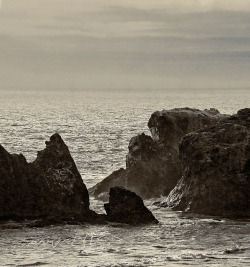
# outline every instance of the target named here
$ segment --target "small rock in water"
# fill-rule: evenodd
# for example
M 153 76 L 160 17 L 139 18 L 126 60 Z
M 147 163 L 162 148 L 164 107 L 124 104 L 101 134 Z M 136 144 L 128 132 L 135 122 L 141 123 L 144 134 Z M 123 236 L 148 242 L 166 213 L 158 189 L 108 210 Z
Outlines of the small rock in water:
M 104 203 L 104 207 L 108 216 L 108 220 L 112 222 L 124 223 L 136 225 L 136 224 L 153 223 L 158 223 L 157 219 L 153 216 L 152 212 L 147 209 L 144 204 L 142 199 L 137 194 L 126 189 L 122 187 L 114 187 L 110 189 L 109 195 L 110 195 L 109 203 L 105 204 Z

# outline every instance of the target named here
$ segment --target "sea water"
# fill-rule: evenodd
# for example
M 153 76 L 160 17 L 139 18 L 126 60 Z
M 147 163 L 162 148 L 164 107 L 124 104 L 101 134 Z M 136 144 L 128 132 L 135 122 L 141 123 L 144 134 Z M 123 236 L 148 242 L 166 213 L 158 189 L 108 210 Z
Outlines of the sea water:
M 88 188 L 100 181 L 113 171 L 125 166 L 125 159 L 130 138 L 142 132 L 150 134 L 147 125 L 150 116 L 155 110 L 169 109 L 177 107 L 189 107 L 202 109 L 217 108 L 221 113 L 234 114 L 241 108 L 249 107 L 250 90 L 246 89 L 227 90 L 223 89 L 206 89 L 201 90 L 189 89 L 170 89 L 168 90 L 115 90 L 35 91 L 0 91 L 0 142 L 10 153 L 22 153 L 30 162 L 35 159 L 38 151 L 44 149 L 45 143 L 53 133 L 58 132 L 68 146 L 85 183 Z M 223 218 L 173 212 L 154 206 L 155 199 L 144 201 L 160 222 L 158 225 L 151 225 L 134 227 L 121 224 L 109 224 L 104 226 L 80 225 L 52 226 L 41 228 L 23 228 L 21 223 L 10 222 L 0 227 L 0 266 L 136 266 L 179 266 L 183 265 L 204 266 L 250 266 L 250 220 L 231 220 Z M 91 198 L 91 208 L 100 213 L 104 213 L 103 203 Z

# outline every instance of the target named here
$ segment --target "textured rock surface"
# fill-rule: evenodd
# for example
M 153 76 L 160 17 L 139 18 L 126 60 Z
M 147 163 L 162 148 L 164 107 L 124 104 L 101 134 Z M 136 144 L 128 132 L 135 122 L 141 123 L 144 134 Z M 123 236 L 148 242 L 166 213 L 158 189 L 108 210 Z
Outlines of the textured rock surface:
M 153 215 L 152 212 L 147 209 L 144 204 L 142 199 L 135 193 L 125 189 L 122 187 L 114 187 L 110 189 L 110 194 L 109 203 L 105 204 L 104 205 L 109 221 L 114 222 L 124 223 L 136 225 L 136 224 L 153 223 L 158 223 L 158 222 Z
M 151 212 L 145 207 L 141 198 L 134 193 L 120 188 L 112 188 L 110 195 L 110 203 L 105 205 L 107 211 L 110 216 L 103 214 L 98 214 L 89 209 L 89 197 L 88 192 L 85 186 L 67 147 L 59 134 L 54 134 L 46 144 L 46 148 L 38 153 L 37 158 L 33 163 L 28 163 L 23 155 L 10 154 L 0 145 L 0 220 L 13 219 L 19 220 L 28 219 L 33 219 L 26 223 L 26 226 L 35 227 L 42 227 L 53 224 L 90 222 L 88 223 L 106 223 L 109 219 L 113 222 L 129 223 L 134 224 L 156 221 Z
M 132 138 L 129 143 L 129 152 L 126 161 L 126 170 L 121 169 L 113 173 L 95 186 L 89 189 L 90 194 L 102 200 L 107 200 L 109 189 L 113 186 L 122 186 L 137 193 L 144 199 L 163 195 L 167 196 L 177 183 L 181 176 L 181 164 L 179 158 L 179 151 L 178 146 L 181 139 L 187 133 L 212 125 L 226 117 L 225 115 L 221 115 L 217 110 L 213 109 L 202 111 L 196 109 L 184 108 L 182 109 L 165 110 L 153 113 L 148 123 L 149 128 L 153 138 L 144 134 L 139 135 Z
M 76 217 L 84 219 L 84 215 L 89 216 L 93 213 L 89 209 L 89 197 L 88 192 L 85 186 L 67 147 L 60 136 L 55 133 L 46 144 L 46 148 L 38 153 L 37 159 L 33 163 L 28 163 L 23 155 L 10 154 L 0 145 L 0 219 L 11 218 L 43 217 L 47 216 L 61 218 L 67 218 Z
M 167 195 L 176 184 L 176 176 L 181 177 L 181 168 L 173 160 L 178 157 L 178 153 L 170 148 L 167 151 L 164 146 L 156 144 L 151 137 L 141 134 L 131 139 L 129 145 L 129 154 L 127 155 L 126 170 L 122 169 L 114 172 L 98 184 L 89 190 L 89 192 L 99 199 L 106 201 L 108 200 L 108 193 L 110 188 L 116 186 L 122 186 L 130 190 L 135 192 L 143 198 L 148 198 L 163 195 Z M 168 184 L 166 187 L 166 172 L 169 176 L 168 180 Z
M 206 110 L 203 111 L 198 109 L 184 108 L 175 108 L 177 109 L 158 111 L 153 113 L 148 123 L 148 126 L 151 132 L 153 140 L 174 148 L 177 150 L 181 139 L 185 134 L 195 131 L 214 124 L 228 116 L 220 114 L 218 110 L 214 109 Z
M 212 215 L 231 216 L 243 216 L 250 217 L 250 109 L 243 109 L 231 117 L 220 122 L 214 126 L 186 135 L 180 145 L 180 155 L 183 165 L 183 177 L 168 197 L 164 205 L 174 209 Z

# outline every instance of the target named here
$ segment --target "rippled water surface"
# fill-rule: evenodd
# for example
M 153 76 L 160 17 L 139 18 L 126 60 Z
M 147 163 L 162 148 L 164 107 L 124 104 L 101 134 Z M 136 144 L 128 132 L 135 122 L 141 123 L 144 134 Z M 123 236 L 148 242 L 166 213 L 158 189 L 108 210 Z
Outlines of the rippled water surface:
M 250 90 L 194 90 L 140 91 L 88 91 L 80 92 L 38 91 L 13 92 L 1 91 L 0 120 L 0 142 L 10 153 L 23 153 L 29 162 L 34 160 L 38 150 L 42 150 L 45 146 L 44 142 L 55 132 L 60 133 L 69 148 L 87 187 L 94 185 L 113 171 L 124 166 L 128 143 L 131 137 L 142 132 L 149 134 L 147 127 L 147 123 L 150 116 L 156 110 L 168 109 L 176 107 L 217 108 L 223 113 L 234 114 L 238 109 L 249 106 Z M 155 207 L 151 203 L 155 200 L 151 200 L 146 202 L 161 224 L 138 227 L 134 227 L 117 224 L 102 226 L 78 225 L 54 226 L 37 229 L 22 228 L 22 224 L 9 223 L 7 230 L 7 225 L 0 227 L 0 266 L 145 266 L 176 266 L 180 265 L 213 266 L 250 266 L 250 221 L 245 220 L 226 220 L 222 218 L 210 218 L 202 216 L 186 215 Z M 102 203 L 92 199 L 92 208 L 103 213 Z

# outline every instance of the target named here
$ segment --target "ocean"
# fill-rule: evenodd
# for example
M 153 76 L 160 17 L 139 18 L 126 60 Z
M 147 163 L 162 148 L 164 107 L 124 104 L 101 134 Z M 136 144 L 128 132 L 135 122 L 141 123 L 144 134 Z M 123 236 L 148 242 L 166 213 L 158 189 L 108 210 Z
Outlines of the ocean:
M 179 89 L 157 90 L 67 90 L 59 91 L 37 90 L 23 91 L 1 91 L 0 120 L 0 143 L 11 153 L 22 153 L 28 161 L 33 161 L 36 157 L 38 151 L 44 149 L 46 140 L 56 132 L 60 134 L 67 145 L 82 177 L 84 182 L 88 188 L 99 182 L 113 171 L 125 166 L 125 159 L 130 138 L 140 133 L 150 134 L 147 125 L 150 115 L 157 110 L 168 109 L 180 107 L 189 107 L 202 109 L 217 108 L 221 113 L 234 114 L 241 108 L 249 107 L 250 89 L 201 89 Z M 153 205 L 156 199 L 151 199 L 144 202 L 159 221 L 159 225 L 151 225 L 135 227 L 121 224 L 109 224 L 104 226 L 92 225 L 78 225 L 52 226 L 41 228 L 23 228 L 21 223 L 10 222 L 0 227 L 0 266 L 180 266 L 184 265 L 201 266 L 250 266 L 250 220 L 231 220 L 223 218 L 205 216 L 168 211 Z M 102 202 L 91 199 L 91 208 L 100 213 L 104 211 Z

